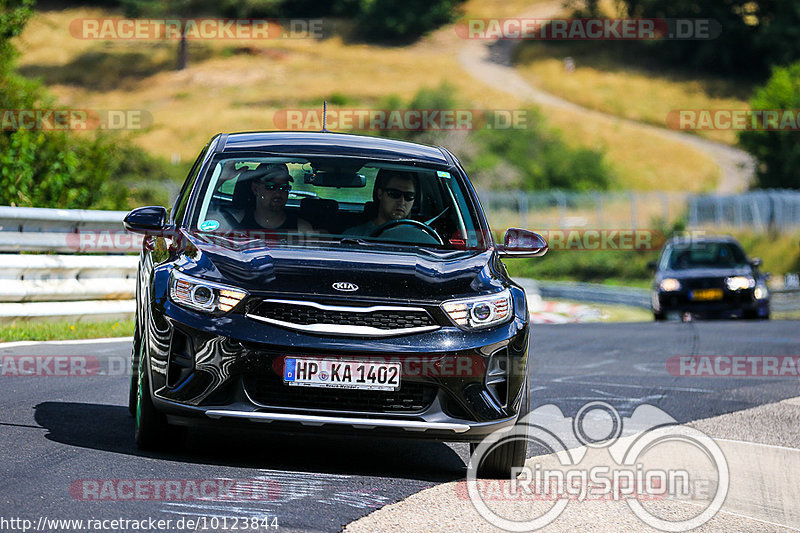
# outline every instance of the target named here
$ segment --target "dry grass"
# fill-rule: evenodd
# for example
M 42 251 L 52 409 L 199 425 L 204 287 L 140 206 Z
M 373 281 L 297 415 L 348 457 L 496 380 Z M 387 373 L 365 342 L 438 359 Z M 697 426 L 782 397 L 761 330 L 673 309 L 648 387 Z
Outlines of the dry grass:
M 308 39 L 280 39 L 268 41 L 212 41 L 193 44 L 189 68 L 184 71 L 169 70 L 177 43 L 105 42 L 74 39 L 69 32 L 69 24 L 74 18 L 108 16 L 110 12 L 83 8 L 37 13 L 19 40 L 21 71 L 43 76 L 61 105 L 87 109 L 144 109 L 152 114 L 154 124 L 146 130 L 131 132 L 136 143 L 148 150 L 168 158 L 191 159 L 211 136 L 217 132 L 272 129 L 274 112 L 288 108 L 315 108 L 333 95 L 346 95 L 350 107 L 374 107 L 380 99 L 394 94 L 407 101 L 422 87 L 435 87 L 446 81 L 456 89 L 460 100 L 473 108 L 498 109 L 518 109 L 526 105 L 514 96 L 488 88 L 465 74 L 456 57 L 463 42 L 451 27 L 443 28 L 410 47 L 391 47 L 346 43 L 339 36 L 320 41 Z M 543 109 L 544 115 L 555 126 L 564 130 L 567 142 L 607 150 L 608 160 L 618 175 L 620 188 L 700 191 L 713 187 L 719 174 L 715 165 L 703 155 L 676 143 L 668 143 L 653 135 L 643 135 L 636 128 L 570 113 Z M 464 13 L 470 16 L 510 16 L 532 6 L 531 2 L 516 0 L 510 2 L 473 0 L 464 5 Z M 134 62 L 138 75 L 130 76 L 129 62 Z M 97 68 L 97 58 L 102 58 L 105 68 Z M 115 57 L 119 59 L 117 68 L 112 68 Z
M 527 43 L 518 50 L 516 62 L 518 70 L 531 83 L 549 92 L 588 108 L 618 116 L 667 128 L 667 117 L 670 111 L 684 109 L 750 109 L 746 97 L 750 88 L 736 83 L 714 78 L 694 79 L 647 69 L 621 61 L 600 47 L 585 43 Z M 729 144 L 737 143 L 736 133 L 728 130 L 697 132 L 701 136 Z M 574 58 L 576 70 L 570 74 L 564 67 L 564 57 Z

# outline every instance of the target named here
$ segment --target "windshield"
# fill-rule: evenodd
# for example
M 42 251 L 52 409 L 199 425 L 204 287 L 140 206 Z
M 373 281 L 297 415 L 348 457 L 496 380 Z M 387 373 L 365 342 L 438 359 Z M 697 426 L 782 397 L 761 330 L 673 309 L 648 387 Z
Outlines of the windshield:
M 662 268 L 677 270 L 697 268 L 723 268 L 745 266 L 747 262 L 746 256 L 740 247 L 730 242 L 708 242 L 706 243 L 694 243 L 690 245 L 676 245 L 666 254 L 662 264 Z
M 190 224 L 193 231 L 225 235 L 237 238 L 258 238 L 289 241 L 300 244 L 331 240 L 356 243 L 381 242 L 449 249 L 485 249 L 486 245 L 470 201 L 458 178 L 447 171 L 376 161 L 329 157 L 313 159 L 220 154 L 212 163 L 200 186 L 199 197 Z

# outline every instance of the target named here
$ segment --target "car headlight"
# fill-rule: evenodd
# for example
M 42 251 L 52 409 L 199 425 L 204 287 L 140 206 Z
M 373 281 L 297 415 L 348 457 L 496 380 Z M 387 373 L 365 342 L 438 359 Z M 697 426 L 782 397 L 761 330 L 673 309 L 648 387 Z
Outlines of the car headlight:
M 227 312 L 234 308 L 247 294 L 244 290 L 195 278 L 174 270 L 170 276 L 169 291 L 170 299 L 177 304 L 193 309 L 210 313 L 219 312 Z
M 734 277 L 729 277 L 725 280 L 727 288 L 731 291 L 736 291 L 751 288 L 755 286 L 755 281 L 753 278 L 744 276 L 732 276 Z
M 512 313 L 512 305 L 510 291 L 507 289 L 499 293 L 490 296 L 453 300 L 444 302 L 441 307 L 456 324 L 462 327 L 474 329 L 497 325 L 508 320 Z
M 756 286 L 754 293 L 754 298 L 758 300 L 767 299 L 769 295 L 768 289 L 766 285 L 761 283 Z
M 680 282 L 674 278 L 666 278 L 661 281 L 660 286 L 661 291 L 668 292 L 672 292 L 680 290 L 681 286 Z

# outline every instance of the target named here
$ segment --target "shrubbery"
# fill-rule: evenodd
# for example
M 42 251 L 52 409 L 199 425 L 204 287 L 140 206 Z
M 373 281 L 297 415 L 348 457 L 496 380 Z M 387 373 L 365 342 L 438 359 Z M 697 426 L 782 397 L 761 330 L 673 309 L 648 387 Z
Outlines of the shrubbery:
M 14 131 L 0 131 L 0 205 L 72 208 L 124 209 L 140 203 L 161 203 L 167 201 L 166 189 L 158 182 L 170 179 L 168 166 L 122 138 L 98 133 L 93 137 L 81 136 L 61 131 L 18 130 Z M 16 52 L 9 40 L 20 33 L 30 15 L 31 2 L 26 0 L 3 1 L 3 11 L 0 15 L 0 109 L 6 110 L 54 107 L 53 101 L 39 85 L 16 74 L 13 69 Z
M 736 0 L 622 0 L 617 5 L 624 7 L 625 16 L 633 18 L 654 18 L 668 20 L 701 21 L 711 21 L 709 28 L 715 31 L 706 38 L 672 39 L 656 39 L 637 42 L 618 42 L 611 45 L 630 55 L 632 48 L 644 48 L 660 61 L 694 69 L 704 73 L 715 72 L 746 78 L 758 78 L 768 75 L 771 65 L 786 65 L 800 58 L 800 11 L 796 0 L 774 0 L 766 1 Z M 576 16 L 597 16 L 601 3 L 596 0 L 570 0 L 570 4 L 576 9 Z M 703 26 L 694 28 L 702 30 Z
M 800 143 L 798 143 L 798 131 L 796 129 L 785 131 L 742 131 L 739 136 L 740 144 L 754 156 L 759 162 L 757 173 L 758 186 L 765 188 L 787 188 L 800 189 Z M 779 67 L 774 69 L 771 78 L 763 88 L 758 89 L 749 103 L 752 110 L 792 110 L 796 114 L 800 106 L 800 62 L 785 68 Z
M 552 189 L 579 191 L 605 190 L 614 186 L 613 172 L 601 151 L 567 145 L 559 131 L 547 125 L 545 119 L 537 109 L 524 110 L 524 127 L 501 129 L 484 127 L 468 132 L 412 131 L 382 131 L 381 135 L 431 144 L 441 144 L 452 148 L 477 186 L 489 189 L 520 189 L 534 191 Z M 466 108 L 459 101 L 452 86 L 444 84 L 436 88 L 422 88 L 408 103 L 395 96 L 385 100 L 378 106 L 382 109 L 446 110 Z M 486 124 L 495 124 L 491 110 L 485 113 Z

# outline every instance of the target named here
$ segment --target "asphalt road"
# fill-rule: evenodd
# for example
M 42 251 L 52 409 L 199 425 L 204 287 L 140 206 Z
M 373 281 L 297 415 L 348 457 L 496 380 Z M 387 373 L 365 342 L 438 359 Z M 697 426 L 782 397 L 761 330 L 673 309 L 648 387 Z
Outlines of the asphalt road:
M 205 517 L 207 530 L 222 530 L 223 523 L 210 522 L 211 517 L 227 517 L 228 531 L 245 517 L 276 517 L 281 530 L 337 531 L 350 522 L 430 486 L 464 477 L 467 446 L 405 441 L 272 437 L 260 434 L 237 435 L 199 431 L 190 432 L 185 449 L 162 454 L 140 453 L 133 444 L 133 420 L 125 409 L 128 377 L 124 363 L 130 349 L 129 342 L 0 345 L 0 355 L 90 355 L 98 359 L 100 372 L 92 376 L 54 377 L 15 376 L 5 358 L 0 384 L 0 530 L 13 530 L 3 519 L 29 519 L 35 527 L 40 519 L 88 519 L 173 520 L 171 531 L 179 531 L 175 523 L 181 518 Z M 533 336 L 532 407 L 555 404 L 569 417 L 590 400 L 608 401 L 624 416 L 645 402 L 660 408 L 682 423 L 800 396 L 798 378 L 729 377 L 718 378 L 674 376 L 665 369 L 669 357 L 685 355 L 797 355 L 800 350 L 800 322 L 784 321 L 758 322 L 718 322 L 615 324 L 536 325 Z M 182 480 L 184 489 L 188 481 L 227 479 L 269 489 L 235 501 L 201 502 L 149 497 L 120 499 L 121 492 L 104 496 L 108 501 L 86 501 L 86 480 L 138 480 L 146 482 Z M 47 530 L 68 531 L 88 530 L 84 527 L 51 527 Z

